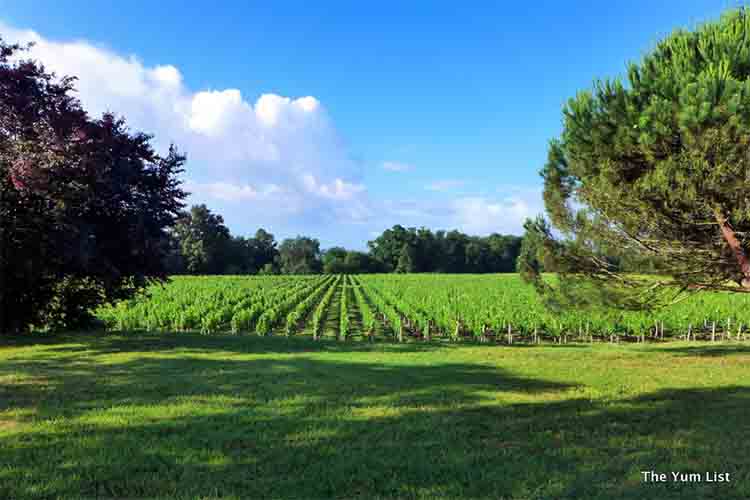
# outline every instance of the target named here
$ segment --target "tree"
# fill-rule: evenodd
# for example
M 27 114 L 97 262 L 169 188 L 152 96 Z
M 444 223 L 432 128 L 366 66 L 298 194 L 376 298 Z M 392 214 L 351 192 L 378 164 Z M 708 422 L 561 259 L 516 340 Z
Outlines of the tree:
M 332 247 L 323 253 L 322 259 L 323 273 L 330 274 L 348 273 L 353 274 L 374 272 L 378 270 L 377 263 L 367 253 L 356 251 L 348 251 L 341 247 Z
M 658 43 L 639 63 L 629 64 L 627 84 L 617 80 L 596 81 L 592 91 L 581 92 L 565 106 L 562 136 L 550 143 L 548 161 L 542 171 L 545 206 L 550 219 L 562 238 L 555 238 L 550 230 L 542 230 L 545 252 L 554 259 L 560 272 L 560 287 L 546 286 L 537 275 L 531 278 L 552 304 L 603 304 L 642 309 L 681 298 L 680 292 L 707 290 L 750 292 L 750 154 L 750 19 L 744 9 L 738 9 L 693 31 L 678 30 Z M 613 250 L 658 262 L 663 278 L 641 277 L 621 272 L 606 255 Z
M 544 250 L 545 237 L 550 231 L 549 223 L 541 216 L 538 216 L 534 219 L 526 219 L 523 225 L 525 232 L 523 237 L 519 254 L 516 261 L 517 270 L 526 280 L 533 279 L 543 272 L 553 271 L 550 266 L 549 262 L 545 267 L 545 262 L 546 254 Z
M 182 256 L 185 262 L 187 272 L 193 274 L 222 274 L 225 269 L 227 257 L 230 251 L 231 235 L 221 215 L 213 214 L 205 204 L 191 206 L 190 212 L 182 212 L 173 232 L 179 243 Z
M 521 247 L 523 238 L 511 235 L 502 235 L 494 233 L 485 239 L 489 246 L 490 258 L 489 268 L 490 272 L 508 273 L 516 271 L 516 260 L 521 251 Z
M 489 245 L 485 239 L 476 237 L 472 237 L 469 241 L 465 249 L 465 260 L 464 271 L 472 273 L 477 273 L 486 272 L 492 268 L 491 258 Z
M 416 262 L 415 264 L 417 272 L 433 272 L 439 267 L 440 263 L 441 249 L 431 230 L 427 228 L 422 227 L 414 232 L 414 242 L 416 257 Z
M 402 249 L 405 244 L 414 245 L 414 233 L 409 231 L 400 225 L 395 225 L 393 228 L 385 230 L 382 235 L 372 241 L 368 242 L 371 255 L 382 264 L 387 273 L 395 270 L 398 264 Z
M 276 264 L 274 263 L 266 263 L 258 272 L 258 274 L 263 275 L 274 275 L 279 274 L 279 270 Z
M 443 241 L 442 256 L 442 263 L 441 267 L 443 272 L 452 273 L 461 273 L 466 271 L 466 248 L 469 239 L 468 236 L 456 230 L 447 233 Z
M 231 236 L 227 243 L 222 268 L 222 273 L 235 275 L 246 274 L 253 274 L 257 272 L 254 262 L 253 250 L 251 246 L 251 239 L 240 236 Z
M 348 273 L 369 273 L 378 271 L 377 264 L 367 253 L 356 251 L 348 251 L 344 260 L 344 266 Z
M 322 268 L 320 257 L 320 244 L 318 240 L 302 236 L 297 236 L 299 237 L 286 239 L 282 242 L 279 248 L 279 265 L 281 273 L 286 274 L 310 274 L 319 273 Z
M 404 244 L 401 250 L 398 262 L 395 271 L 397 273 L 411 273 L 416 272 L 415 259 L 416 261 L 416 253 L 413 247 L 408 244 Z
M 336 274 L 349 272 L 345 263 L 347 253 L 346 249 L 339 247 L 332 247 L 323 253 L 322 260 L 323 272 L 327 274 Z
M 456 230 L 448 232 L 440 229 L 434 233 L 428 228 L 407 228 L 397 225 L 385 231 L 376 239 L 368 243 L 372 260 L 371 269 L 386 272 L 393 272 L 397 268 L 405 244 L 413 250 L 410 255 L 412 272 L 440 272 L 463 273 L 514 272 L 516 258 L 520 250 L 521 237 L 495 234 L 486 237 L 470 236 Z
M 274 262 L 278 255 L 277 244 L 274 235 L 261 228 L 256 231 L 253 238 L 248 239 L 248 245 L 251 251 L 254 269 L 260 270 L 266 268 L 270 264 L 272 270 Z
M 168 275 L 177 275 L 186 273 L 186 265 L 184 257 L 183 258 L 180 242 L 176 237 L 173 230 L 175 228 L 171 228 L 167 235 L 166 242 L 166 250 L 164 260 L 163 259 L 165 271 Z
M 129 131 L 123 119 L 107 113 L 99 119 L 91 119 L 72 95 L 74 79 L 66 77 L 58 79 L 34 61 L 18 60 L 22 47 L 9 45 L 0 40 L 0 333 L 23 331 L 31 325 L 48 324 L 70 326 L 88 318 L 88 311 L 97 304 L 129 296 L 149 282 L 166 278 L 164 263 L 168 247 L 167 229 L 173 224 L 185 196 L 177 177 L 186 159 L 172 147 L 164 158 L 156 154 L 150 144 L 150 136 Z

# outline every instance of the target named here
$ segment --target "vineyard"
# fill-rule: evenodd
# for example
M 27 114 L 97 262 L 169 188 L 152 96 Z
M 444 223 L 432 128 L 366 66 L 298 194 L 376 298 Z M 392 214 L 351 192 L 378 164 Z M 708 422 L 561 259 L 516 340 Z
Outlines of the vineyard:
M 99 309 L 98 317 L 109 331 L 89 330 L 0 340 L 0 436 L 5 462 L 0 471 L 0 498 L 674 498 L 750 498 L 750 475 L 747 471 L 750 346 L 744 343 L 750 321 L 745 295 L 699 294 L 657 313 L 576 312 L 554 315 L 541 306 L 534 289 L 514 275 L 297 275 L 178 277 L 135 298 Z M 731 484 L 643 483 L 641 471 L 717 471 L 732 476 Z
M 400 342 L 440 340 L 502 343 L 639 342 L 672 338 L 686 340 L 745 340 L 750 326 L 750 298 L 744 294 L 717 293 L 696 295 L 665 309 L 654 312 L 636 312 L 609 310 L 554 312 L 545 309 L 532 288 L 514 275 L 425 275 L 406 275 L 242 276 L 176 277 L 165 286 L 155 286 L 139 297 L 100 309 L 97 315 L 109 330 L 220 333 L 299 336 L 345 340 L 387 340 Z

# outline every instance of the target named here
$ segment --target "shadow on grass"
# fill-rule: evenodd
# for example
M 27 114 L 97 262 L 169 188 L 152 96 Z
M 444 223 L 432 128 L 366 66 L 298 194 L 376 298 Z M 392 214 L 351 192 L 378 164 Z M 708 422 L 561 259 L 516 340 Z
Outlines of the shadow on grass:
M 10 358 L 0 365 L 0 411 L 13 409 L 21 423 L 36 423 L 28 432 L 22 428 L 1 438 L 0 498 L 92 497 L 217 496 L 292 498 L 372 497 L 667 498 L 746 498 L 750 493 L 746 464 L 750 443 L 746 413 L 750 403 L 750 389 L 743 387 L 700 390 L 664 390 L 632 399 L 601 401 L 579 398 L 575 384 L 521 377 L 496 367 L 440 361 L 439 354 L 432 365 L 379 364 L 352 357 L 269 356 L 246 359 L 220 358 L 220 352 L 259 353 L 255 340 L 205 337 L 177 344 L 135 345 L 126 337 L 110 337 L 103 341 L 77 336 L 77 346 L 47 347 L 31 358 Z M 730 472 L 732 484 L 642 484 L 639 471 Z M 296 341 L 285 352 L 280 342 L 266 353 L 297 354 Z M 136 352 L 137 358 L 119 361 L 109 353 Z M 7 382 L 6 376 L 32 376 L 28 383 Z
M 391 338 L 379 338 L 372 342 L 359 338 L 341 341 L 335 336 L 325 336 L 316 341 L 309 335 L 274 335 L 263 337 L 252 334 L 235 335 L 224 333 L 205 335 L 195 332 L 122 332 L 87 331 L 68 334 L 48 335 L 27 335 L 11 337 L 0 337 L 0 347 L 55 346 L 67 342 L 75 345 L 51 347 L 52 351 L 73 353 L 86 351 L 97 354 L 114 354 L 127 351 L 204 350 L 218 350 L 235 353 L 260 354 L 288 354 L 298 352 L 398 352 L 403 353 L 432 351 L 477 346 L 484 349 L 499 348 L 526 349 L 589 349 L 593 345 L 584 343 L 559 344 L 553 343 L 536 344 L 517 342 L 511 346 L 501 343 L 478 343 L 466 338 L 458 343 L 445 338 L 436 338 L 429 341 L 410 339 L 403 343 L 397 343 Z M 338 325 L 338 314 L 334 322 Z
M 239 353 L 270 354 L 318 351 L 335 352 L 378 351 L 397 352 L 422 352 L 465 345 L 446 341 L 393 343 L 393 341 L 380 339 L 373 342 L 350 339 L 342 342 L 335 337 L 325 337 L 316 341 L 310 336 L 294 335 L 290 336 L 276 335 L 263 337 L 253 334 L 234 335 L 225 333 L 205 335 L 193 332 L 111 332 L 89 331 L 71 334 L 49 335 L 30 335 L 11 337 L 0 337 L 0 350 L 3 346 L 12 347 L 55 345 L 67 342 L 75 344 L 74 346 L 64 346 L 52 348 L 61 352 L 92 351 L 98 354 L 117 353 L 127 351 L 160 351 L 174 349 L 218 350 Z
M 735 355 L 750 355 L 750 345 L 741 345 L 729 343 L 719 343 L 715 344 L 706 342 L 698 345 L 692 346 L 671 347 L 667 352 L 689 356 L 710 357 L 719 357 Z

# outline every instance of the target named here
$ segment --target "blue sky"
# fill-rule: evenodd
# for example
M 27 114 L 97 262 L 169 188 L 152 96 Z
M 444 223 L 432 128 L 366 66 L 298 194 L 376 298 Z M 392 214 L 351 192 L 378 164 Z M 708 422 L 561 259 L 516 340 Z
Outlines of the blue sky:
M 234 234 L 250 234 L 262 225 L 281 238 L 302 233 L 319 238 L 324 247 L 338 244 L 361 249 L 375 234 L 394 224 L 460 229 L 478 235 L 495 231 L 519 234 L 523 218 L 542 211 L 538 171 L 545 159 L 547 141 L 559 133 L 563 103 L 598 77 L 616 76 L 671 30 L 709 20 L 739 2 L 720 1 L 514 2 L 258 2 L 128 2 L 0 1 L 0 33 L 6 38 L 38 42 L 32 54 L 58 73 L 78 75 L 81 101 L 94 114 L 108 109 L 125 115 L 133 127 L 154 133 L 160 148 L 173 141 L 190 156 L 185 179 L 194 202 L 204 202 L 223 215 Z

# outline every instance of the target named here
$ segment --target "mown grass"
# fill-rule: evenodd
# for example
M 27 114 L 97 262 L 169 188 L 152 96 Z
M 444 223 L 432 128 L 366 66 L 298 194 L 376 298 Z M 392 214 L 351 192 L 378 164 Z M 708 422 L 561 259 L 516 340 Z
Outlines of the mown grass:
M 80 334 L 47 339 L 32 338 L 0 339 L 0 498 L 150 497 L 165 498 L 388 498 L 706 498 L 750 498 L 748 458 L 750 454 L 750 348 L 735 344 L 702 345 L 679 343 L 640 346 L 578 345 L 504 347 L 439 344 L 405 344 L 321 341 L 307 339 L 153 334 Z M 641 470 L 730 473 L 730 484 L 643 484 Z

